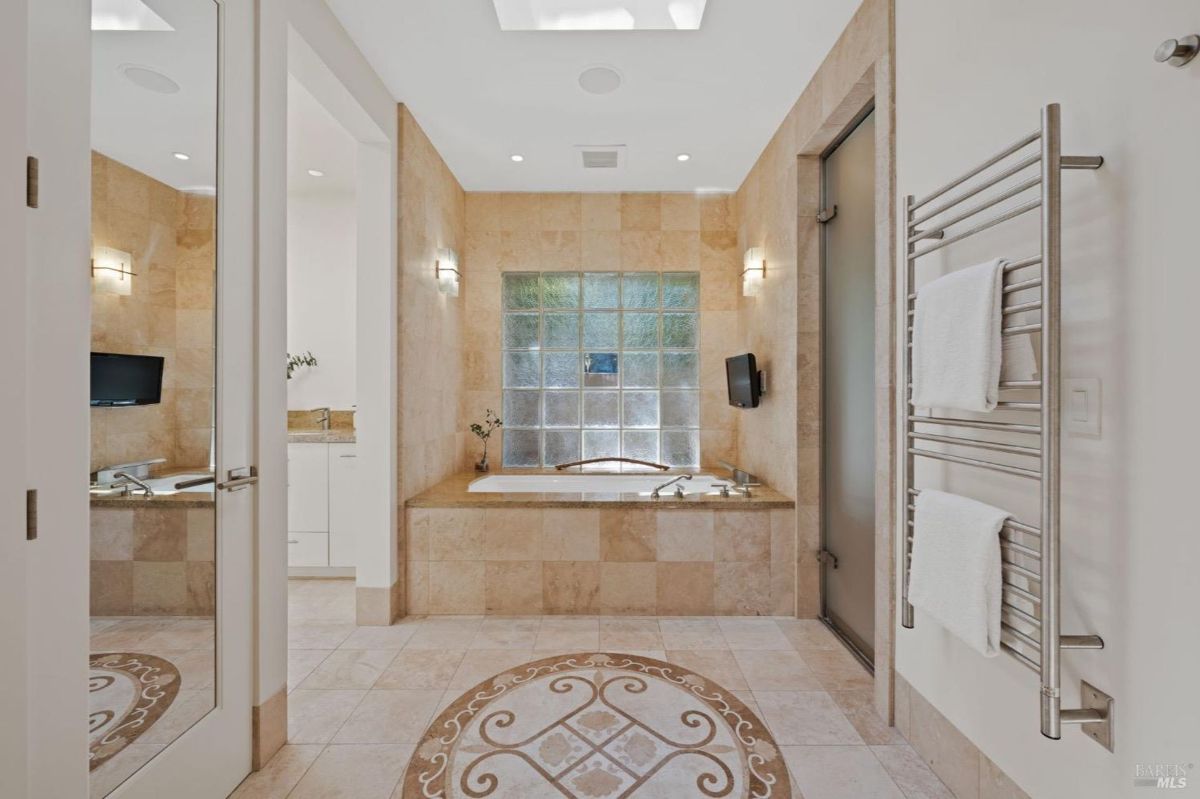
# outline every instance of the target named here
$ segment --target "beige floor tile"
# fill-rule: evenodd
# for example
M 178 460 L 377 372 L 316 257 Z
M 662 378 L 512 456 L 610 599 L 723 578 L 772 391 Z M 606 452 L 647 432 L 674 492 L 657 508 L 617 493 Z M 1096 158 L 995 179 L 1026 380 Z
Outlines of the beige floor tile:
M 251 773 L 231 795 L 230 799 L 285 799 L 324 749 L 324 745 L 314 744 L 312 745 L 285 745 L 261 770 Z
M 202 649 L 192 650 L 175 651 L 167 650 L 153 650 L 148 653 L 165 659 L 172 663 L 180 673 L 181 681 L 180 686 L 182 690 L 210 689 L 214 686 L 215 678 L 215 651 Z
M 599 649 L 599 621 L 595 619 L 575 619 L 559 617 L 544 617 L 533 647 L 537 650 L 548 650 L 560 653 Z
M 534 647 L 541 623 L 539 618 L 523 619 L 486 619 L 468 645 L 469 650 L 500 650 L 504 649 L 529 650 Z
M 297 689 L 288 696 L 288 742 L 294 744 L 305 744 L 328 743 L 367 693 L 362 690 L 309 690 Z
M 215 703 L 215 692 L 212 688 L 193 691 L 181 690 L 167 710 L 158 720 L 137 739 L 139 744 L 170 744 L 202 718 L 214 709 Z
M 464 657 L 465 650 L 406 650 L 401 652 L 385 670 L 373 687 L 378 690 L 446 690 Z
M 106 796 L 164 749 L 163 745 L 140 743 L 134 743 L 127 746 L 103 764 L 89 775 L 89 794 L 94 799 Z
M 656 619 L 600 619 L 600 638 L 599 647 L 605 651 L 627 651 L 631 649 L 666 649 Z
M 717 621 L 711 618 L 699 618 L 697 619 L 661 619 L 659 623 L 661 633 L 666 649 L 670 651 L 691 649 L 702 650 L 710 650 L 724 645 L 724 639 Z
M 792 651 L 772 650 L 735 650 L 733 654 L 751 690 L 758 691 L 808 691 L 821 690 L 822 687 L 811 670 L 797 653 Z
M 671 650 L 666 653 L 667 661 L 694 671 L 699 675 L 715 682 L 723 688 L 730 691 L 741 691 L 748 690 L 748 685 L 732 653 L 727 650 Z
M 388 799 L 400 781 L 413 750 L 412 745 L 337 745 L 327 747 L 310 768 L 288 799 Z
M 288 638 L 288 649 L 335 649 L 345 641 L 357 629 L 353 623 L 347 623 L 324 621 L 302 621 L 289 621 Z
M 332 650 L 305 650 L 295 649 L 288 651 L 288 670 L 287 689 L 289 693 L 308 677 L 317 666 L 329 656 Z
M 828 694 L 820 691 L 796 692 L 774 692 L 754 691 L 754 696 L 777 743 L 784 746 L 793 745 L 813 745 L 864 744 L 860 736 Z
M 823 622 L 815 619 L 776 619 L 776 623 L 782 632 L 797 650 L 816 649 L 839 649 L 844 648 L 844 644 L 835 636 Z
M 460 619 L 444 617 L 431 617 L 420 623 L 417 630 L 407 643 L 404 649 L 461 649 L 465 642 L 470 642 L 483 624 L 483 617 L 465 617 Z
M 906 744 L 869 747 L 893 780 L 908 799 L 955 799 L 954 794 L 947 788 L 913 749 Z
M 872 745 L 894 745 L 906 743 L 898 730 L 886 724 L 875 709 L 873 688 L 847 691 L 828 691 L 830 695 L 866 743 Z
M 370 689 L 398 654 L 398 650 L 356 650 L 340 649 L 331 653 L 297 688 L 309 690 L 339 690 Z
M 752 692 L 751 691 L 732 691 L 732 693 L 752 711 L 765 726 L 763 719 L 762 713 Z
M 783 746 L 783 753 L 794 783 L 806 799 L 906 799 L 867 746 Z
M 419 741 L 432 718 L 444 692 L 440 690 L 374 690 L 369 692 L 334 736 L 332 744 L 414 744 Z
M 729 648 L 733 650 L 791 650 L 792 646 L 773 620 L 768 618 L 747 618 L 723 617 L 718 620 L 718 624 Z
M 506 670 L 548 655 L 544 653 L 536 653 L 531 650 L 468 650 L 448 686 L 451 691 L 464 692 L 485 680 Z
M 401 649 L 407 644 L 418 628 L 418 623 L 409 622 L 387 626 L 366 626 L 358 627 L 346 640 L 341 643 L 339 648 L 348 649 Z
M 800 653 L 802 658 L 811 669 L 824 689 L 828 691 L 843 690 L 873 690 L 874 681 L 872 676 L 860 662 L 844 648 L 825 650 L 806 650 Z

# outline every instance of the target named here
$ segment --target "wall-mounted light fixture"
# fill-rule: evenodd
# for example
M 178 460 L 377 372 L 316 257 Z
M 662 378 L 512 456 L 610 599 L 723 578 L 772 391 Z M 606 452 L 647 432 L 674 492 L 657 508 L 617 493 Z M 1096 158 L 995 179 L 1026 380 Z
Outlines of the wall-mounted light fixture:
M 92 277 L 97 290 L 103 293 L 130 295 L 132 291 L 132 278 L 136 273 L 132 271 L 133 259 L 132 254 L 108 247 L 95 247 L 90 268 Z
M 758 246 L 746 250 L 744 257 L 744 268 L 742 272 L 742 296 L 753 297 L 759 294 L 766 276 L 766 264 L 764 250 Z
M 442 293 L 452 297 L 458 297 L 461 274 L 458 268 L 458 256 L 452 249 L 439 249 L 435 263 L 435 276 L 439 289 Z

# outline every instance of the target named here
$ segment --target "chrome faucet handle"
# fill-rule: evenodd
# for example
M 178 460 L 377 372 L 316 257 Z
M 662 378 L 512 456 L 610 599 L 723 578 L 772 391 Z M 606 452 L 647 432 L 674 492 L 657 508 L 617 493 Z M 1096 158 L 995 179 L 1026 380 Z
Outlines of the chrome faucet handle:
M 682 485 L 677 483 L 675 488 L 674 495 L 676 499 L 681 499 L 685 497 L 685 493 L 683 489 Z
M 718 489 L 721 497 L 726 498 L 730 497 L 730 485 L 726 483 L 715 483 L 711 486 Z

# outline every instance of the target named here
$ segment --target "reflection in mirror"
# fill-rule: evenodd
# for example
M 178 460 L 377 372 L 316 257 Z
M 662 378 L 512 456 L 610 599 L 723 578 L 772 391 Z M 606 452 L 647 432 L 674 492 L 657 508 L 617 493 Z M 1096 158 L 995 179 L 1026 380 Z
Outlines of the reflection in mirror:
M 92 797 L 108 794 L 215 707 L 215 570 L 214 431 L 218 6 L 211 0 L 93 0 L 92 173 L 92 260 L 89 266 L 92 290 L 91 498 L 91 615 L 89 755 Z

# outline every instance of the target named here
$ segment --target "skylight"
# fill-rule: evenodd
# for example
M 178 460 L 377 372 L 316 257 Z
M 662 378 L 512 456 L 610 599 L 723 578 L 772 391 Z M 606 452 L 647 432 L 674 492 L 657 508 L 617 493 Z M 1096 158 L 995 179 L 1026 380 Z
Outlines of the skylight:
M 92 0 L 91 30 L 96 31 L 174 31 L 173 27 L 141 0 Z
M 610 31 L 633 30 L 698 30 L 701 25 L 707 0 L 493 0 L 501 29 L 508 31 Z

